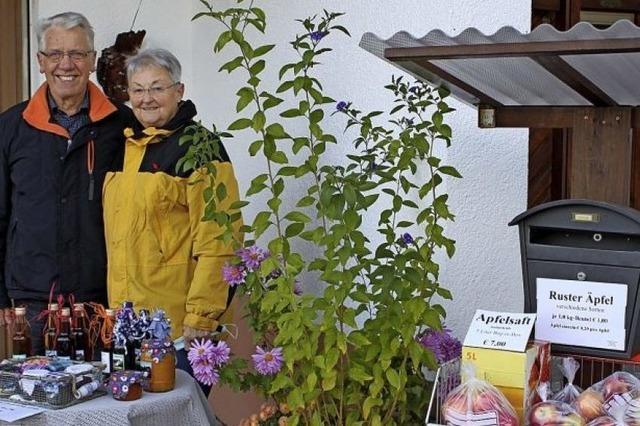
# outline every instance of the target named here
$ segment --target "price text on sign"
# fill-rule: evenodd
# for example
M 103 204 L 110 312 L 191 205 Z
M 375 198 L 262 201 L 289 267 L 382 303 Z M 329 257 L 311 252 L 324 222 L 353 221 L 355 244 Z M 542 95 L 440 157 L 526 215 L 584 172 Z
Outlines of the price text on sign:
M 507 350 L 521 352 L 525 350 L 532 328 L 535 322 L 536 314 L 509 313 L 477 310 L 472 321 L 464 341 L 464 346 Z
M 628 288 L 626 284 L 585 281 L 538 278 L 536 282 L 537 310 L 538 318 L 535 331 L 536 338 L 560 344 L 625 351 L 625 337 L 626 331 L 625 316 Z

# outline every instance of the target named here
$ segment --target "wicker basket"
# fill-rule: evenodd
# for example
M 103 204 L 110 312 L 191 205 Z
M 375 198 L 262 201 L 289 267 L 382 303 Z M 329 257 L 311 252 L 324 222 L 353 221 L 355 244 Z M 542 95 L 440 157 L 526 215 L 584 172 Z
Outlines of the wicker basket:
M 106 393 L 102 384 L 102 368 L 94 365 L 87 371 L 80 374 L 75 374 L 63 372 L 52 372 L 40 369 L 27 370 L 20 372 L 19 367 L 25 360 L 11 360 L 3 362 L 0 368 L 0 398 L 7 398 L 14 402 L 52 409 L 60 409 L 102 395 Z M 43 359 L 40 357 L 33 357 L 28 360 Z

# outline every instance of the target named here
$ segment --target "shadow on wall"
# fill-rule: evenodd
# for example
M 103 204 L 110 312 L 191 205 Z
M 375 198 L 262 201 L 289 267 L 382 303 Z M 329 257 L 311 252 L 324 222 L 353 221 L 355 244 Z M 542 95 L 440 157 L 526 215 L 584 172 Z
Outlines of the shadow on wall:
M 213 388 L 209 396 L 209 403 L 212 408 L 214 413 L 221 421 L 230 426 L 239 424 L 240 420 L 260 411 L 260 405 L 266 401 L 257 394 L 253 392 L 236 392 L 226 386 L 217 386 Z M 243 316 L 245 301 L 245 297 L 236 297 L 232 304 L 234 314 L 233 319 L 234 323 L 238 325 L 238 340 L 230 339 L 227 341 L 234 355 L 246 359 L 250 362 L 250 357 L 256 347 L 252 340 L 253 334 Z

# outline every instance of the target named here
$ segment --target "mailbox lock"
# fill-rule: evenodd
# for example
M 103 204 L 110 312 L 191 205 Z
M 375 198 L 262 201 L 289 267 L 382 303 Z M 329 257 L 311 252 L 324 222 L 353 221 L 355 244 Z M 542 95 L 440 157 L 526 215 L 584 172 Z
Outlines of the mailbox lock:
M 585 280 L 587 276 L 586 277 L 586 273 L 582 272 L 578 272 L 577 275 L 577 279 L 581 281 L 583 281 Z
M 602 234 L 598 233 L 594 233 L 593 238 L 594 241 L 596 242 L 600 242 L 602 239 Z

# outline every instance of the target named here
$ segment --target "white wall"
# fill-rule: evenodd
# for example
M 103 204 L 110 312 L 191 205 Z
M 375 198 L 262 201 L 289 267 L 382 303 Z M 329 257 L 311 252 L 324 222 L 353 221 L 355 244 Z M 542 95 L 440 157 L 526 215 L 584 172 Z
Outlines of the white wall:
M 476 127 L 476 110 L 453 100 L 450 104 L 458 110 L 449 117 L 453 132 L 453 147 L 448 151 L 445 161 L 457 167 L 465 179 L 448 183 L 447 189 L 457 220 L 447 228 L 447 233 L 457 241 L 457 253 L 453 260 L 443 262 L 442 283 L 453 291 L 455 301 L 446 305 L 449 317 L 447 322 L 459 336 L 463 336 L 475 308 L 520 312 L 523 302 L 517 230 L 506 227 L 509 220 L 526 208 L 527 131 L 510 129 L 481 130 Z M 277 42 L 282 45 L 267 56 L 271 62 L 280 64 L 293 59 L 293 54 L 286 44 L 301 27 L 294 20 L 327 10 L 347 12 L 340 22 L 351 31 L 352 39 L 337 35 L 331 42 L 335 54 L 325 57 L 319 76 L 329 96 L 354 102 L 364 110 L 389 109 L 390 97 L 383 88 L 399 70 L 369 54 L 357 46 L 362 34 L 368 30 L 386 38 L 402 29 L 418 36 L 437 28 L 453 35 L 472 25 L 486 33 L 490 33 L 507 24 L 526 32 L 530 25 L 531 1 L 493 0 L 350 0 L 270 0 L 257 3 L 264 8 L 269 19 L 267 35 L 263 36 L 264 44 Z M 217 74 L 217 70 L 230 54 L 217 58 L 212 55 L 212 46 L 221 27 L 208 18 L 190 23 L 190 17 L 201 9 L 200 1 L 145 0 L 134 29 L 147 29 L 146 46 L 166 47 L 174 52 L 183 63 L 186 96 L 194 100 L 199 109 L 199 116 L 207 126 L 213 121 L 222 129 L 235 119 L 235 93 L 244 80 L 238 75 Z M 96 29 L 96 49 L 101 49 L 113 42 L 116 33 L 128 30 L 138 1 L 115 0 L 107 2 L 95 0 L 32 0 L 33 17 L 45 16 L 65 10 L 75 10 L 86 14 Z M 246 132 L 226 143 L 243 190 L 247 189 L 251 177 L 264 170 L 264 163 L 248 156 L 246 149 L 254 135 Z M 342 135 L 343 120 L 327 120 L 327 130 L 337 136 Z M 332 161 L 340 162 L 349 139 L 343 136 L 343 145 L 332 150 Z M 264 73 L 263 81 L 276 81 L 276 70 Z M 256 212 L 255 207 L 246 213 L 250 219 Z M 233 6 L 236 1 L 216 2 Z M 275 84 L 270 84 L 266 89 L 275 90 Z M 370 223 L 369 228 L 373 230 L 376 223 Z

